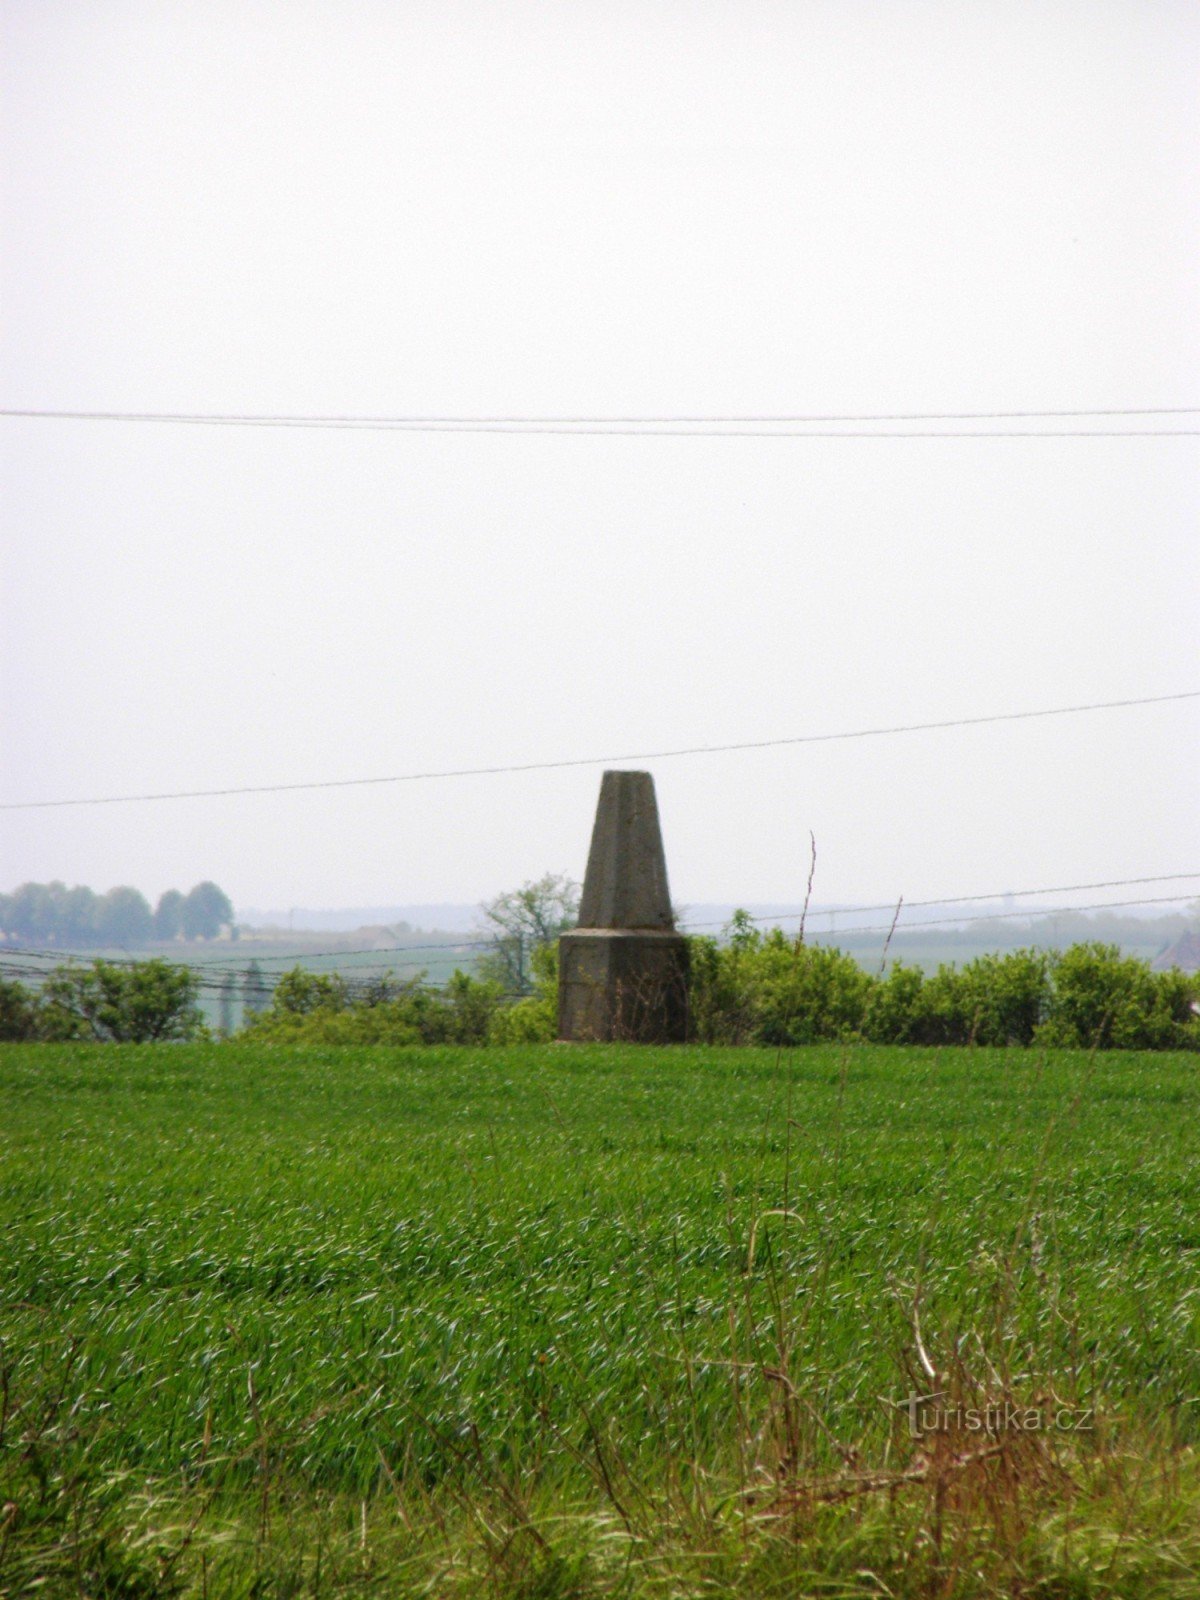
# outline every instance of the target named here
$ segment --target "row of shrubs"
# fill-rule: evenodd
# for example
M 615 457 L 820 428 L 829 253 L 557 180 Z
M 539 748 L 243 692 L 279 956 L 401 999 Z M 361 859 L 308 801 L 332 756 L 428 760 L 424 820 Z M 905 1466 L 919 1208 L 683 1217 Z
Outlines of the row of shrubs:
M 341 1045 L 406 1044 L 499 1044 L 545 1042 L 556 1036 L 557 953 L 548 945 L 533 956 L 538 977 L 536 994 L 512 1003 L 501 983 L 456 972 L 443 987 L 386 979 L 355 985 L 338 976 L 293 970 L 277 981 L 269 1008 L 247 1019 L 243 1034 L 265 1043 Z
M 943 966 L 931 976 L 897 962 L 884 977 L 870 974 L 837 948 L 802 943 L 778 930 L 762 933 L 747 918 L 738 917 L 726 942 L 694 937 L 690 942 L 689 1034 L 697 1043 L 778 1046 L 858 1040 L 887 1044 L 1093 1047 L 1153 1050 L 1200 1048 L 1199 983 L 1178 971 L 1159 973 L 1113 946 L 1086 942 L 1061 953 L 1032 950 L 980 957 L 959 968 Z M 294 971 L 279 981 L 270 1008 L 249 1022 L 251 1032 L 265 1041 L 332 1044 L 401 1043 L 501 1044 L 550 1041 L 556 1036 L 557 964 L 553 945 L 535 955 L 536 986 L 533 996 L 510 1005 L 500 985 L 457 974 L 443 990 L 383 983 L 355 991 L 338 978 Z
M 206 1036 L 204 1017 L 196 1002 L 200 982 L 193 970 L 158 959 L 123 964 L 99 959 L 87 965 L 71 964 L 54 969 L 36 990 L 14 980 L 0 980 L 0 1041 L 39 1040 L 57 1042 L 80 1040 L 128 1042 L 180 1041 Z
M 782 1045 L 857 1039 L 888 1044 L 1091 1047 L 1138 1049 L 1200 1048 L 1199 982 L 1177 970 L 1153 972 L 1146 961 L 1122 955 L 1118 946 L 1081 942 L 1062 952 L 1028 949 L 1001 955 L 983 955 L 958 968 L 942 966 L 933 976 L 896 962 L 884 977 L 865 972 L 854 959 L 835 948 L 800 943 L 777 929 L 764 933 L 739 914 L 725 943 L 703 938 L 691 940 L 690 1029 L 698 1042 Z
M 725 943 L 704 937 L 690 940 L 689 1033 L 697 1043 L 779 1046 L 859 1040 L 888 1044 L 1200 1049 L 1200 982 L 1177 971 L 1158 972 L 1114 946 L 1085 942 L 1060 953 L 1033 949 L 979 957 L 960 968 L 942 967 L 931 977 L 898 962 L 884 975 L 872 975 L 836 948 L 802 943 L 778 930 L 764 933 L 739 914 Z M 355 986 L 339 976 L 294 969 L 276 983 L 269 1008 L 248 1017 L 241 1035 L 277 1044 L 506 1044 L 546 1042 L 556 1036 L 557 951 L 548 945 L 534 955 L 535 993 L 513 1003 L 500 984 L 458 973 L 442 988 L 390 980 Z M 99 960 L 88 967 L 60 967 L 38 991 L 0 980 L 0 1039 L 181 1040 L 206 1036 L 194 972 L 159 960 L 121 965 Z
M 370 1044 L 464 1044 L 536 1042 L 554 1037 L 556 1010 L 556 964 L 552 947 L 534 956 L 537 992 L 511 1005 L 502 985 L 456 972 L 444 989 L 386 979 L 363 985 L 297 968 L 279 978 L 267 1009 L 247 1013 L 241 1035 L 269 1043 Z M 39 988 L 0 978 L 0 1041 L 64 1041 L 141 1042 L 198 1040 L 212 1037 L 197 999 L 201 980 L 196 970 L 157 959 L 121 963 L 100 959 L 87 964 L 69 964 L 51 971 Z

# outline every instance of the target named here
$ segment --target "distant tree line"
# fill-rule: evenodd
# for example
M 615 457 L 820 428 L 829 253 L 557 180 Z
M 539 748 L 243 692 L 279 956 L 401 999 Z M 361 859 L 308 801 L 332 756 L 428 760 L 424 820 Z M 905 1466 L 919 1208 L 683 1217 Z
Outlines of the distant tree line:
M 101 895 L 82 885 L 68 889 L 63 882 L 25 883 L 9 894 L 0 894 L 0 937 L 10 942 L 65 947 L 143 946 L 155 942 L 216 938 L 222 927 L 233 924 L 233 908 L 228 896 L 212 881 L 198 883 L 186 894 L 174 889 L 166 890 L 153 910 L 138 889 L 120 885 Z

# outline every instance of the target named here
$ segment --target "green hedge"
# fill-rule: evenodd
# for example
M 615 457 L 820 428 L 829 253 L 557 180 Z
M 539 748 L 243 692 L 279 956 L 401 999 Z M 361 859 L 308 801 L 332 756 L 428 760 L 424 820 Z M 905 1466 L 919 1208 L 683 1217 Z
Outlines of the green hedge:
M 897 962 L 884 977 L 865 973 L 852 958 L 833 948 L 804 944 L 776 929 L 763 934 L 744 918 L 735 918 L 731 940 L 692 939 L 691 1028 L 698 1042 L 773 1045 L 859 1039 L 888 1044 L 1023 1046 L 1039 1044 L 1085 1048 L 1200 1049 L 1200 1019 L 1195 1010 L 1200 983 L 1178 971 L 1154 973 L 1144 960 L 1123 956 L 1117 946 L 1086 942 L 1061 953 L 1033 950 L 982 956 L 959 968 L 943 966 L 931 976 Z
M 690 1037 L 698 1043 L 780 1046 L 859 1040 L 887 1044 L 1157 1049 L 1200 1049 L 1199 981 L 1178 971 L 1158 973 L 1109 944 L 1081 943 L 1061 953 L 1030 950 L 980 957 L 959 968 L 943 966 L 932 976 L 896 962 L 884 976 L 870 974 L 838 948 L 803 943 L 777 929 L 763 933 L 739 913 L 727 941 L 691 938 Z M 534 955 L 535 994 L 512 1003 L 500 984 L 457 972 L 442 989 L 388 979 L 357 987 L 335 974 L 314 974 L 298 967 L 278 980 L 269 1008 L 248 1018 L 244 1031 L 269 1044 L 521 1044 L 553 1040 L 557 1022 L 557 952 L 546 945 Z M 118 967 L 98 960 L 89 967 L 59 968 L 38 993 L 0 979 L 0 1039 L 180 1039 L 204 1035 L 193 973 L 157 960 Z

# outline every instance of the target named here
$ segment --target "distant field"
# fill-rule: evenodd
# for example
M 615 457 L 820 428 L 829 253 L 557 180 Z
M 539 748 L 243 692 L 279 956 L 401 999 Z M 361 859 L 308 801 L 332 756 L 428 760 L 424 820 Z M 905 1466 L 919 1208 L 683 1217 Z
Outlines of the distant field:
M 0 1456 L 0 1498 L 24 1508 L 0 1526 L 0 1593 L 55 1573 L 52 1593 L 229 1593 L 410 1592 L 403 1584 L 495 1594 L 789 1593 L 771 1543 L 751 1584 L 746 1520 L 795 1480 L 919 1463 L 894 1401 L 922 1384 L 916 1328 L 946 1381 L 1096 1411 L 1108 1462 L 1127 1440 L 1156 1440 L 1180 1489 L 1200 1436 L 1200 1072 L 1190 1056 L 818 1048 L 784 1053 L 611 1047 L 280 1052 L 237 1043 L 209 1046 L 0 1046 L 0 1320 L 11 1444 L 14 1405 L 37 1447 Z M 837 1594 L 887 1594 L 854 1575 L 862 1561 L 887 1562 L 893 1594 L 1006 1593 L 936 1584 L 928 1548 L 904 1550 L 875 1527 L 876 1499 L 852 1490 L 857 1542 L 816 1518 L 786 1560 L 846 1578 Z M 1047 1594 L 1200 1594 L 1195 1548 L 1175 1543 L 1173 1587 L 1080 1587 Z M 699 1540 L 728 1553 L 727 1588 L 689 1587 Z M 150 1588 L 71 1587 L 78 1564 L 137 1578 Z M 1069 1483 L 1092 1485 L 1085 1444 L 1063 1437 Z M 1067 1485 L 1031 1476 L 1047 1515 Z M 1146 1571 L 1146 1504 L 1128 1501 Z M 652 1554 L 657 1528 L 676 1554 Z M 1066 1560 L 1034 1545 L 1030 1561 Z
M 979 956 L 1029 948 L 1066 950 L 1073 944 L 1087 940 L 1118 944 L 1123 954 L 1145 960 L 1153 959 L 1168 941 L 1152 927 L 1144 931 L 1129 918 L 1117 934 L 1074 925 L 1057 937 L 1049 927 L 992 930 L 986 934 L 973 930 L 901 930 L 888 943 L 886 933 L 862 934 L 851 930 L 833 935 L 814 933 L 810 942 L 839 946 L 869 972 L 878 972 L 885 952 L 890 963 L 898 961 L 933 973 L 942 964 L 960 967 Z

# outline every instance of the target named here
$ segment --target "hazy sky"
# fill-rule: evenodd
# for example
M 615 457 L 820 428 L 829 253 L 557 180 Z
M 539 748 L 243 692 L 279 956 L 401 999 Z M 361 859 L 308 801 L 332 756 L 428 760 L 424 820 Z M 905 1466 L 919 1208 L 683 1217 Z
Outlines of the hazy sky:
M 954 412 L 1200 405 L 1200 206 L 1195 185 L 1200 13 L 1191 0 L 711 3 L 347 3 L 4 0 L 2 406 L 27 408 L 242 413 L 678 415 Z M 1200 689 L 1196 438 L 996 439 L 458 437 L 1 419 L 3 801 L 334 779 L 718 744 Z M 818 899 L 921 897 L 1199 870 L 1197 701 L 1076 718 L 653 763 L 677 900 L 799 898 L 816 834 Z M 551 869 L 583 874 L 599 767 L 339 791 L 0 814 L 0 890 L 32 877 L 160 890 L 212 876 L 243 906 L 474 900 Z M 1199 415 L 1112 425 L 1196 427 Z

